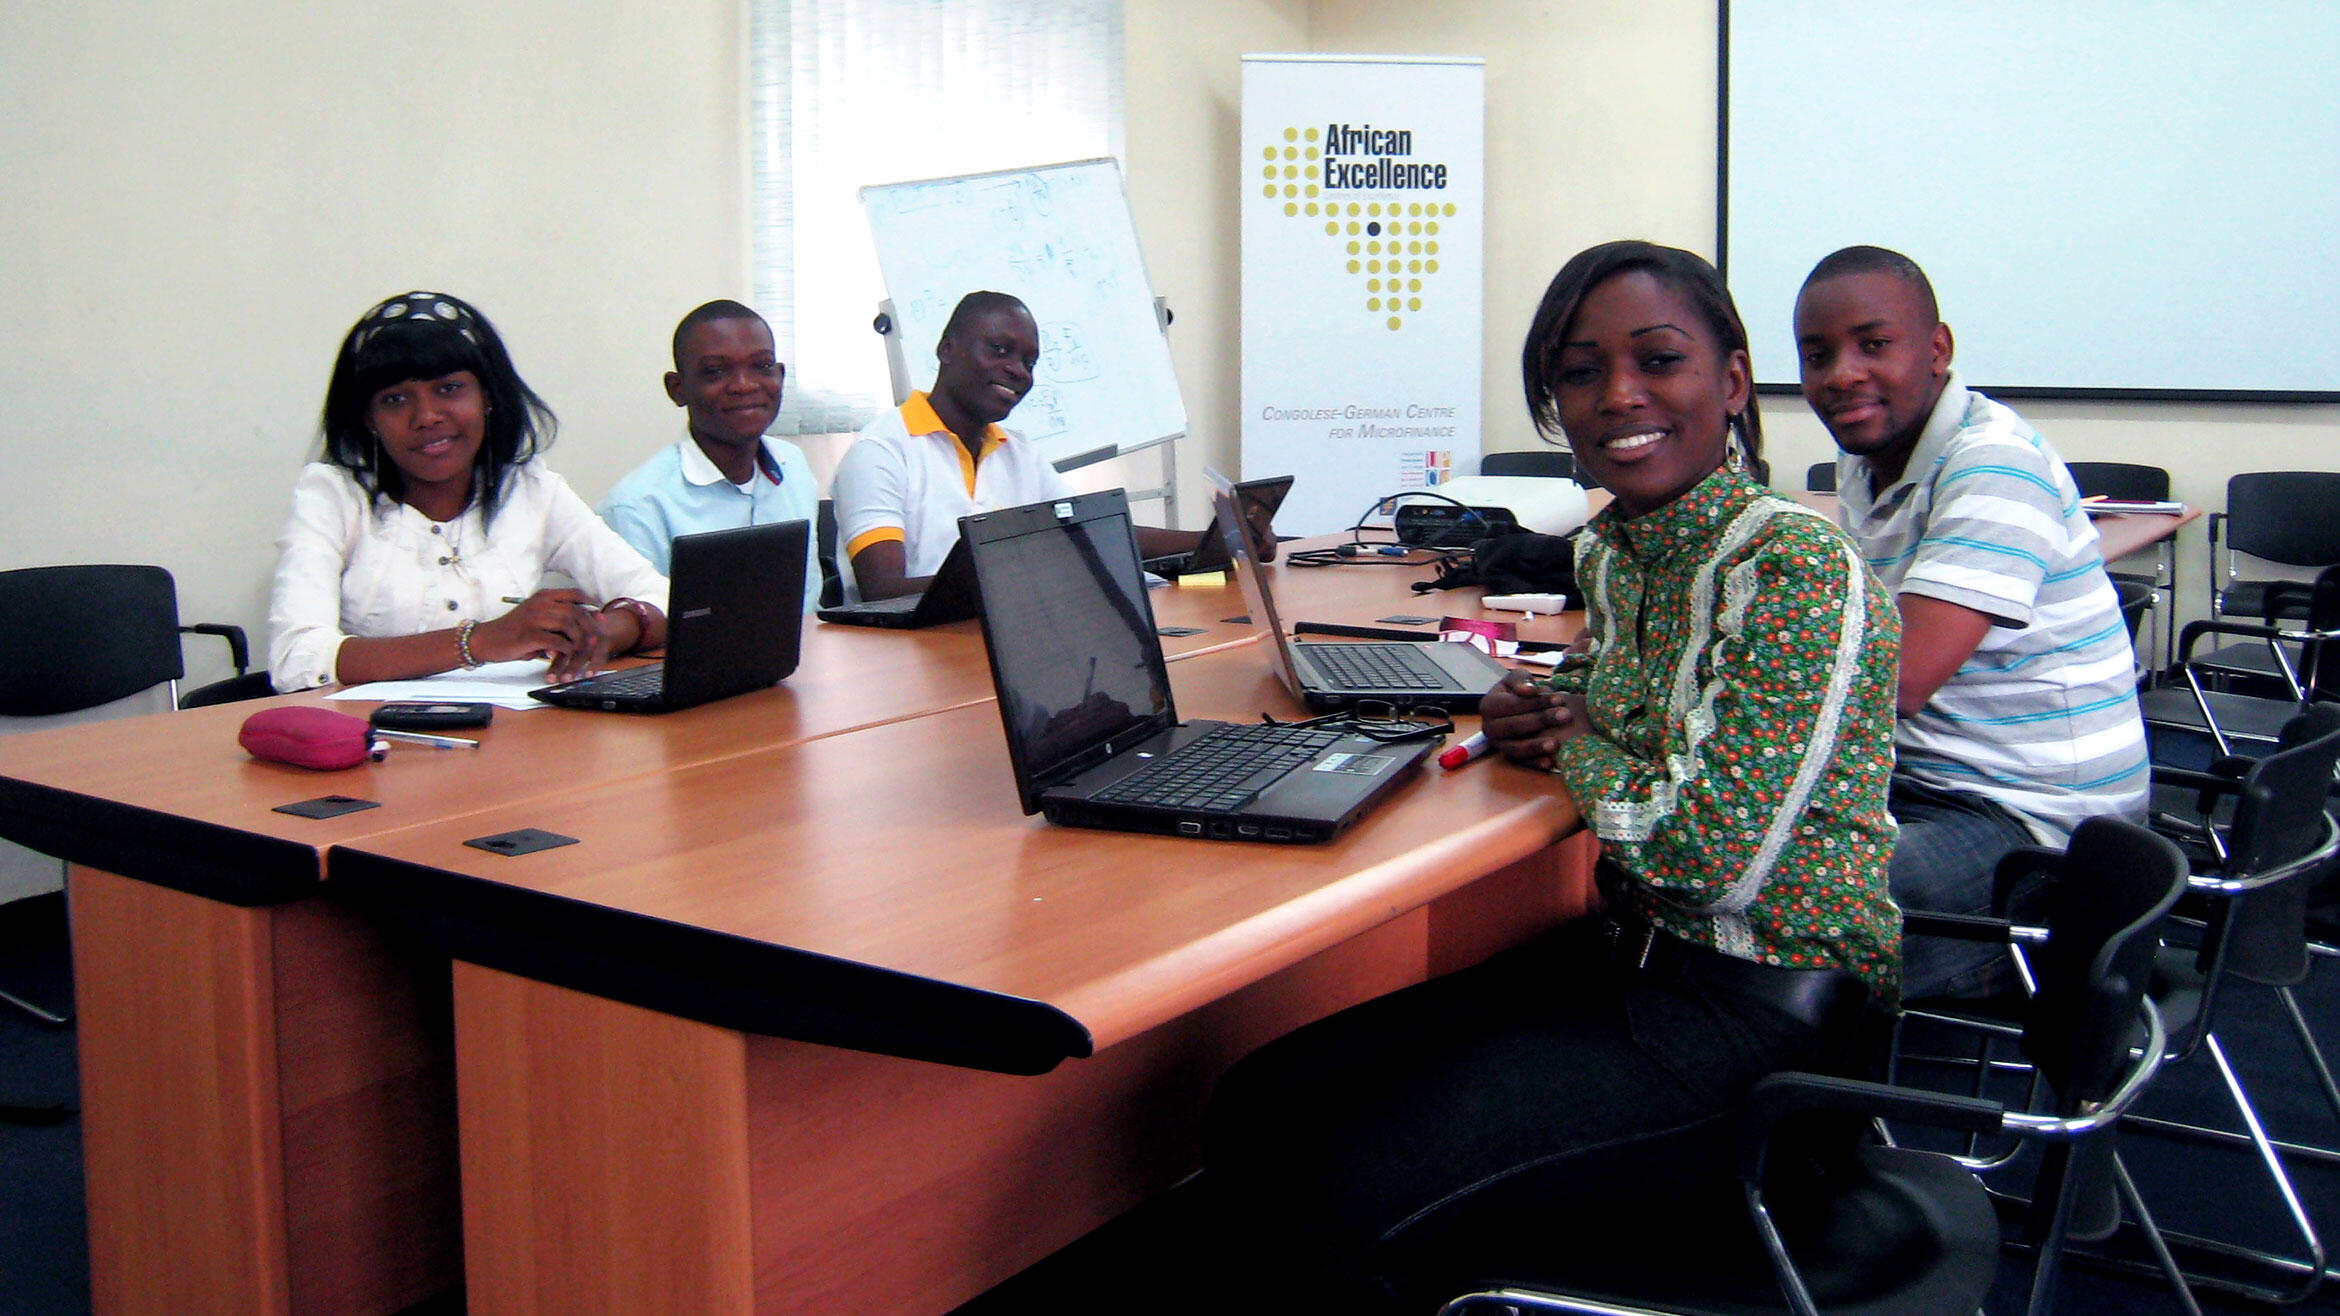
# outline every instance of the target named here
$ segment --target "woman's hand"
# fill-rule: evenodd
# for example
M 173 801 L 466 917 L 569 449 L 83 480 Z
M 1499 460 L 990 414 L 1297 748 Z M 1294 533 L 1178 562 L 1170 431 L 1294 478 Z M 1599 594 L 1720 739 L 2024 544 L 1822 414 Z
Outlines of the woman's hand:
M 557 683 L 598 672 L 615 649 L 613 632 L 621 625 L 630 630 L 631 618 L 614 621 L 595 611 L 588 596 L 573 589 L 540 590 L 502 616 L 475 626 L 470 637 L 472 656 L 482 663 L 540 657 L 551 661 L 550 678 Z
M 1513 762 L 1541 770 L 1552 770 L 1560 744 L 1585 730 L 1585 719 L 1579 697 L 1552 690 L 1527 672 L 1513 671 L 1481 700 L 1482 729 L 1500 754 Z

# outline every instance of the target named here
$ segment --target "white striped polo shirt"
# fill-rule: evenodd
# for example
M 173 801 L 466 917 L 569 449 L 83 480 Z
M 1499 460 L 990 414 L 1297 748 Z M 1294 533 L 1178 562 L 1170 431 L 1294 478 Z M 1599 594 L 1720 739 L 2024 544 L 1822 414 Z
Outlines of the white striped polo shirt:
M 1967 388 L 1953 371 L 1899 482 L 1872 495 L 1869 460 L 1847 454 L 1838 459 L 1839 517 L 1881 580 L 1895 593 L 1930 597 L 1985 613 L 1995 621 L 1973 654 L 1918 713 L 1896 721 L 1897 770 L 1940 788 L 1982 794 L 2024 818 L 2042 843 L 2061 845 L 2078 822 L 2103 813 L 2142 821 L 2150 778 L 2144 732 L 2136 697 L 2131 641 L 2074 481 L 2061 458 L 2015 411 Z

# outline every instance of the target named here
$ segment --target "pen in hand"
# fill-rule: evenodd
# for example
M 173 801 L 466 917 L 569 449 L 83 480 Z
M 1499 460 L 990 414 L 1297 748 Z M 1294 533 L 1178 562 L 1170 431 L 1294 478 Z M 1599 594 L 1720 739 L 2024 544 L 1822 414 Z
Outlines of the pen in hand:
M 589 613 L 598 613 L 602 611 L 601 605 L 583 602 L 578 602 L 571 605 Z M 522 604 L 528 601 L 527 596 L 501 596 L 502 601 L 508 604 Z

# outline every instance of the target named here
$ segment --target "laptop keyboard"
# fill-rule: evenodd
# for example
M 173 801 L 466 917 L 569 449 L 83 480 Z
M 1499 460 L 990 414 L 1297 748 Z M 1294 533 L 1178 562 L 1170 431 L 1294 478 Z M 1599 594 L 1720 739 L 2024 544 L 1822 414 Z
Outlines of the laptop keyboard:
M 1095 794 L 1094 800 L 1205 812 L 1233 812 L 1289 771 L 1311 760 L 1342 737 L 1342 732 L 1277 725 L 1222 725 Z
M 660 696 L 663 691 L 664 665 L 651 665 L 627 669 L 573 683 L 561 688 L 568 691 L 604 697 L 643 698 Z
M 1304 651 L 1335 687 L 1352 690 L 1424 690 L 1445 688 L 1450 684 L 1442 669 L 1414 644 L 1366 644 L 1308 643 Z

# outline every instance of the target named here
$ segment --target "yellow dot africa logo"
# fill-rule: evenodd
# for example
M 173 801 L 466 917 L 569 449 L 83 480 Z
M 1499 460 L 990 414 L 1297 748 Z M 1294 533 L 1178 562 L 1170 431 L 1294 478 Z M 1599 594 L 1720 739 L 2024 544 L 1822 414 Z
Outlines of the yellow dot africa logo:
M 1263 196 L 1272 203 L 1281 197 L 1284 216 L 1292 222 L 1321 223 L 1329 260 L 1342 262 L 1346 273 L 1359 281 L 1358 296 L 1364 310 L 1394 332 L 1402 328 L 1408 315 L 1421 311 L 1426 281 L 1438 276 L 1441 220 L 1451 220 L 1458 210 L 1454 203 L 1400 199 L 1343 201 L 1325 197 L 1321 128 L 1285 127 L 1280 141 L 1262 147 Z

